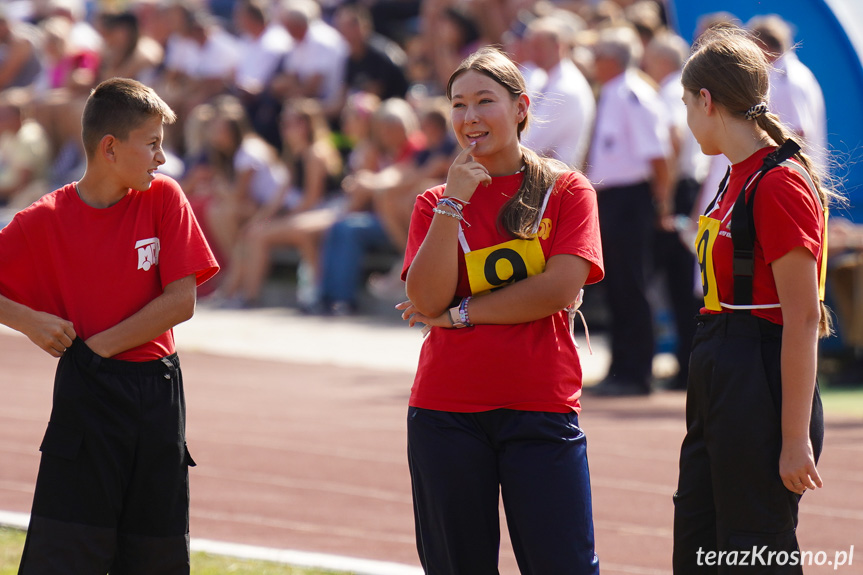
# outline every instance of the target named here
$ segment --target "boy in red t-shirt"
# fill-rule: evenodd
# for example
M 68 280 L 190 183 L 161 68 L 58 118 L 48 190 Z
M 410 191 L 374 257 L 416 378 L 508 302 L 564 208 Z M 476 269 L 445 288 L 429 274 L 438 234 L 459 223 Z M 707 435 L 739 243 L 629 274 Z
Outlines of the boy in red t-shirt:
M 27 575 L 56 573 L 189 574 L 188 523 L 188 467 L 194 465 L 185 445 L 185 404 L 181 374 L 171 328 L 194 315 L 196 287 L 214 275 L 219 268 L 177 183 L 154 172 L 166 161 L 162 150 L 163 124 L 175 121 L 175 113 L 149 88 L 133 80 L 114 78 L 97 86 L 86 103 L 82 121 L 87 167 L 82 179 L 47 195 L 20 213 L 0 233 L 0 322 L 27 335 L 34 343 L 58 360 L 51 418 L 41 446 L 42 457 L 35 490 L 31 521 L 19 573 Z

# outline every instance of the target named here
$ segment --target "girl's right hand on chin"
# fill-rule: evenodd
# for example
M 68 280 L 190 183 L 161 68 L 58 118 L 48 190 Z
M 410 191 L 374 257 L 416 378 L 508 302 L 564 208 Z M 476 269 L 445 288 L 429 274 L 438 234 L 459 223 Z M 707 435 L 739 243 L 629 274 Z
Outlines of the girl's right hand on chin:
M 469 201 L 476 189 L 481 184 L 488 185 L 492 180 L 486 168 L 474 160 L 471 154 L 476 144 L 472 142 L 460 152 L 453 162 L 448 171 L 446 186 L 446 195 L 465 201 Z

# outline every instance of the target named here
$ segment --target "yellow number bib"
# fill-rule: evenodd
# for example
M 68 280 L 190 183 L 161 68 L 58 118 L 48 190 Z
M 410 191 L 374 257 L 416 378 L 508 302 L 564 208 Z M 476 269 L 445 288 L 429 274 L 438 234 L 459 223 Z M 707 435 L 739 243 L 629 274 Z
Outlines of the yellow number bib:
M 720 230 L 721 221 L 702 215 L 699 218 L 698 230 L 695 241 L 696 252 L 701 272 L 701 278 L 706 308 L 713 311 L 722 311 L 719 300 L 713 260 L 713 247 Z
M 534 238 L 530 240 L 516 239 L 486 248 L 469 251 L 465 256 L 467 271 L 472 294 L 478 295 L 543 272 L 545 267 L 546 260 L 538 239 Z

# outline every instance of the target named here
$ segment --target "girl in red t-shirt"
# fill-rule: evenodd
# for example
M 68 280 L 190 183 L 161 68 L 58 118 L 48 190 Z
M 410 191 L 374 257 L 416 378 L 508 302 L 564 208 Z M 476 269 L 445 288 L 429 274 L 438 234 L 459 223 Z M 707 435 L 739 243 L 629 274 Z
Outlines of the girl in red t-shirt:
M 595 191 L 584 177 L 556 161 L 541 158 L 520 144 L 520 135 L 527 124 L 530 106 L 523 78 L 512 61 L 496 49 L 484 48 L 465 59 L 450 78 L 446 93 L 451 102 L 451 123 L 462 150 L 449 169 L 446 185 L 430 189 L 417 199 L 412 217 L 403 273 L 409 300 L 397 306 L 411 325 L 421 321 L 428 329 L 412 391 L 408 419 L 408 443 L 420 559 L 427 573 L 497 574 L 499 543 L 498 499 L 501 492 L 515 553 L 523 572 L 595 574 L 599 572 L 594 543 L 590 487 L 584 434 L 578 426 L 581 371 L 567 313 L 584 284 L 599 281 L 603 274 Z
M 701 39 L 682 74 L 688 124 L 706 155 L 724 154 L 732 164 L 726 184 L 701 219 L 697 241 L 705 298 L 692 350 L 687 397 L 687 433 L 681 449 L 679 483 L 675 495 L 674 574 L 730 573 L 743 564 L 725 562 L 705 572 L 706 553 L 741 560 L 743 552 L 782 558 L 758 573 L 802 573 L 796 535 L 799 499 L 805 490 L 823 486 L 815 465 L 823 443 L 823 416 L 816 383 L 817 341 L 830 330 L 820 296 L 823 292 L 824 235 L 828 194 L 822 190 L 808 160 L 766 105 L 769 65 L 756 43 L 743 30 L 712 30 Z M 798 152 L 783 162 L 782 152 Z

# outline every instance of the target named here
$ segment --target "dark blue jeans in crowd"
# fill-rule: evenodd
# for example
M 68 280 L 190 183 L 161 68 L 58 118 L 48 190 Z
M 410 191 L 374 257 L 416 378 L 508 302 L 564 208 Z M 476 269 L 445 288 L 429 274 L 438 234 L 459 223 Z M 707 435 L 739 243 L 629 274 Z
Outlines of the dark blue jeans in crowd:
M 326 305 L 345 303 L 352 307 L 356 306 L 362 275 L 362 267 L 365 254 L 370 251 L 387 249 L 391 247 L 390 241 L 376 215 L 369 212 L 356 212 L 347 215 L 333 226 L 327 235 L 323 246 L 322 261 L 321 298 Z

